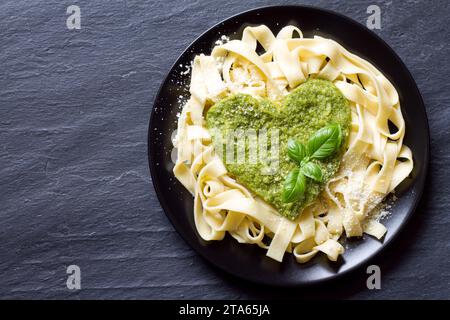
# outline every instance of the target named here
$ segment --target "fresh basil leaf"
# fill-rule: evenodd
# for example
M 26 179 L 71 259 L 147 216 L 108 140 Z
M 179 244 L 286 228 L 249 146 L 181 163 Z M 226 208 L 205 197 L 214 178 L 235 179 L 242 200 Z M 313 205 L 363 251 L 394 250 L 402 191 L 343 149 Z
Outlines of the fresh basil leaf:
M 283 191 L 282 196 L 282 201 L 286 203 L 294 202 L 300 198 L 304 194 L 306 187 L 306 178 L 300 170 L 299 168 L 295 168 L 288 174 L 284 183 Z
M 339 147 L 342 141 L 342 132 L 341 128 L 339 124 L 332 124 L 322 128 L 312 135 L 309 140 L 307 145 L 309 157 L 312 158 L 322 160 L 326 158 L 335 152 Z
M 323 174 L 321 169 L 320 166 L 315 163 L 311 162 L 308 162 L 301 167 L 301 171 L 305 176 L 310 178 L 318 182 L 322 182 L 323 180 Z
M 291 139 L 290 138 L 287 144 L 289 158 L 299 163 L 305 158 L 307 152 L 306 148 L 303 144 L 299 143 L 295 140 Z

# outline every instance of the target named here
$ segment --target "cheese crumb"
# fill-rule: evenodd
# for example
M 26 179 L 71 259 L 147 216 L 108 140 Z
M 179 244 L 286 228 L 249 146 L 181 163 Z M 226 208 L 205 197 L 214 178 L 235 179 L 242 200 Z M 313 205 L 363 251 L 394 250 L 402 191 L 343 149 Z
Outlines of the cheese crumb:
M 221 38 L 216 41 L 215 40 L 215 45 L 219 46 L 224 44 L 230 41 L 230 38 L 228 36 L 222 35 Z

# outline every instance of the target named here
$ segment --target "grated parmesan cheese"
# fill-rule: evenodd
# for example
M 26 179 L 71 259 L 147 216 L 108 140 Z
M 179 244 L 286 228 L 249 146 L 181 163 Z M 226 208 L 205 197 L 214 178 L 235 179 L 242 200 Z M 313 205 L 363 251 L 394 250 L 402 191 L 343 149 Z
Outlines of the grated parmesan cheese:
M 228 36 L 222 35 L 219 39 L 215 41 L 215 45 L 219 46 L 224 44 L 230 41 L 230 38 Z

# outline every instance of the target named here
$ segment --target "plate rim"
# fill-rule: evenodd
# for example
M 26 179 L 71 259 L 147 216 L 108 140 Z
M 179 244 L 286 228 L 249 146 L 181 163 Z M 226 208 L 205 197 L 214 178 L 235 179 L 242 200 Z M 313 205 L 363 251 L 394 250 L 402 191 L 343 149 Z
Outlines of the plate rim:
M 276 287 L 295 288 L 313 286 L 339 279 L 349 274 L 362 267 L 364 263 L 370 262 L 387 249 L 404 229 L 417 209 L 422 199 L 425 186 L 428 179 L 428 173 L 430 157 L 430 131 L 428 118 L 424 101 L 422 95 L 416 82 L 406 65 L 389 44 L 372 30 L 368 28 L 361 23 L 345 15 L 335 11 L 317 6 L 305 5 L 265 5 L 239 12 L 223 19 L 208 28 L 188 44 L 178 56 L 165 74 L 153 100 L 152 107 L 148 124 L 147 143 L 147 155 L 152 183 L 154 189 L 161 207 L 165 215 L 171 223 L 175 230 L 187 245 L 207 263 L 236 278 L 244 280 L 255 284 Z M 212 30 L 218 27 L 228 21 L 243 15 L 252 13 L 256 14 L 258 11 L 272 9 L 284 9 L 289 8 L 313 10 L 324 13 L 336 16 L 360 28 L 365 28 L 374 37 L 381 42 L 405 71 L 406 76 L 414 85 L 417 90 L 420 106 L 423 110 L 424 114 L 426 141 L 426 149 L 424 153 L 423 170 L 423 181 L 418 188 L 418 196 L 413 199 L 413 203 L 395 232 L 390 238 L 383 242 L 381 246 L 368 256 L 347 269 L 329 276 L 299 283 L 289 283 L 279 284 L 265 280 L 257 281 L 232 272 L 220 264 L 210 259 L 201 251 L 191 244 L 191 240 L 184 236 L 182 232 L 178 230 L 177 223 L 167 212 L 171 211 L 167 207 L 159 183 L 155 183 L 155 160 L 150 147 L 152 135 L 151 125 L 155 118 L 155 106 L 171 73 L 175 69 L 179 62 L 195 43 Z

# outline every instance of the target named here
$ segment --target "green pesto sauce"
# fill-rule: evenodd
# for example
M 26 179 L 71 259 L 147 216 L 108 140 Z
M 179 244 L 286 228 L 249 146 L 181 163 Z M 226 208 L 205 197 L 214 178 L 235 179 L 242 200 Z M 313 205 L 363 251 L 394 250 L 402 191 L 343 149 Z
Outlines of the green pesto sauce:
M 304 207 L 313 202 L 321 191 L 324 185 L 338 170 L 348 135 L 351 118 L 350 108 L 346 99 L 339 90 L 330 81 L 317 79 L 310 79 L 287 95 L 283 102 L 275 102 L 262 98 L 255 98 L 249 95 L 243 94 L 232 95 L 218 102 L 208 110 L 206 117 L 207 125 L 211 132 L 216 150 L 223 150 L 221 156 L 229 173 L 239 182 L 270 204 L 282 215 L 291 219 L 295 219 Z M 297 202 L 289 203 L 283 203 L 281 198 L 285 178 L 290 170 L 298 165 L 288 157 L 287 144 L 288 139 L 293 138 L 305 144 L 313 133 L 330 123 L 336 123 L 342 126 L 344 137 L 340 150 L 327 159 L 319 161 L 314 160 L 321 168 L 325 178 L 321 184 L 308 179 L 305 196 Z M 279 155 L 270 154 L 272 136 L 268 135 L 268 160 L 275 156 L 279 156 L 279 168 L 272 175 L 262 174 L 270 165 L 266 162 L 258 160 L 256 164 L 249 161 L 242 163 L 230 163 L 225 157 L 226 141 L 220 137 L 227 137 L 231 131 L 238 129 L 253 129 L 257 132 L 264 130 L 279 129 Z M 249 155 L 249 139 L 234 139 L 235 148 L 243 147 Z

